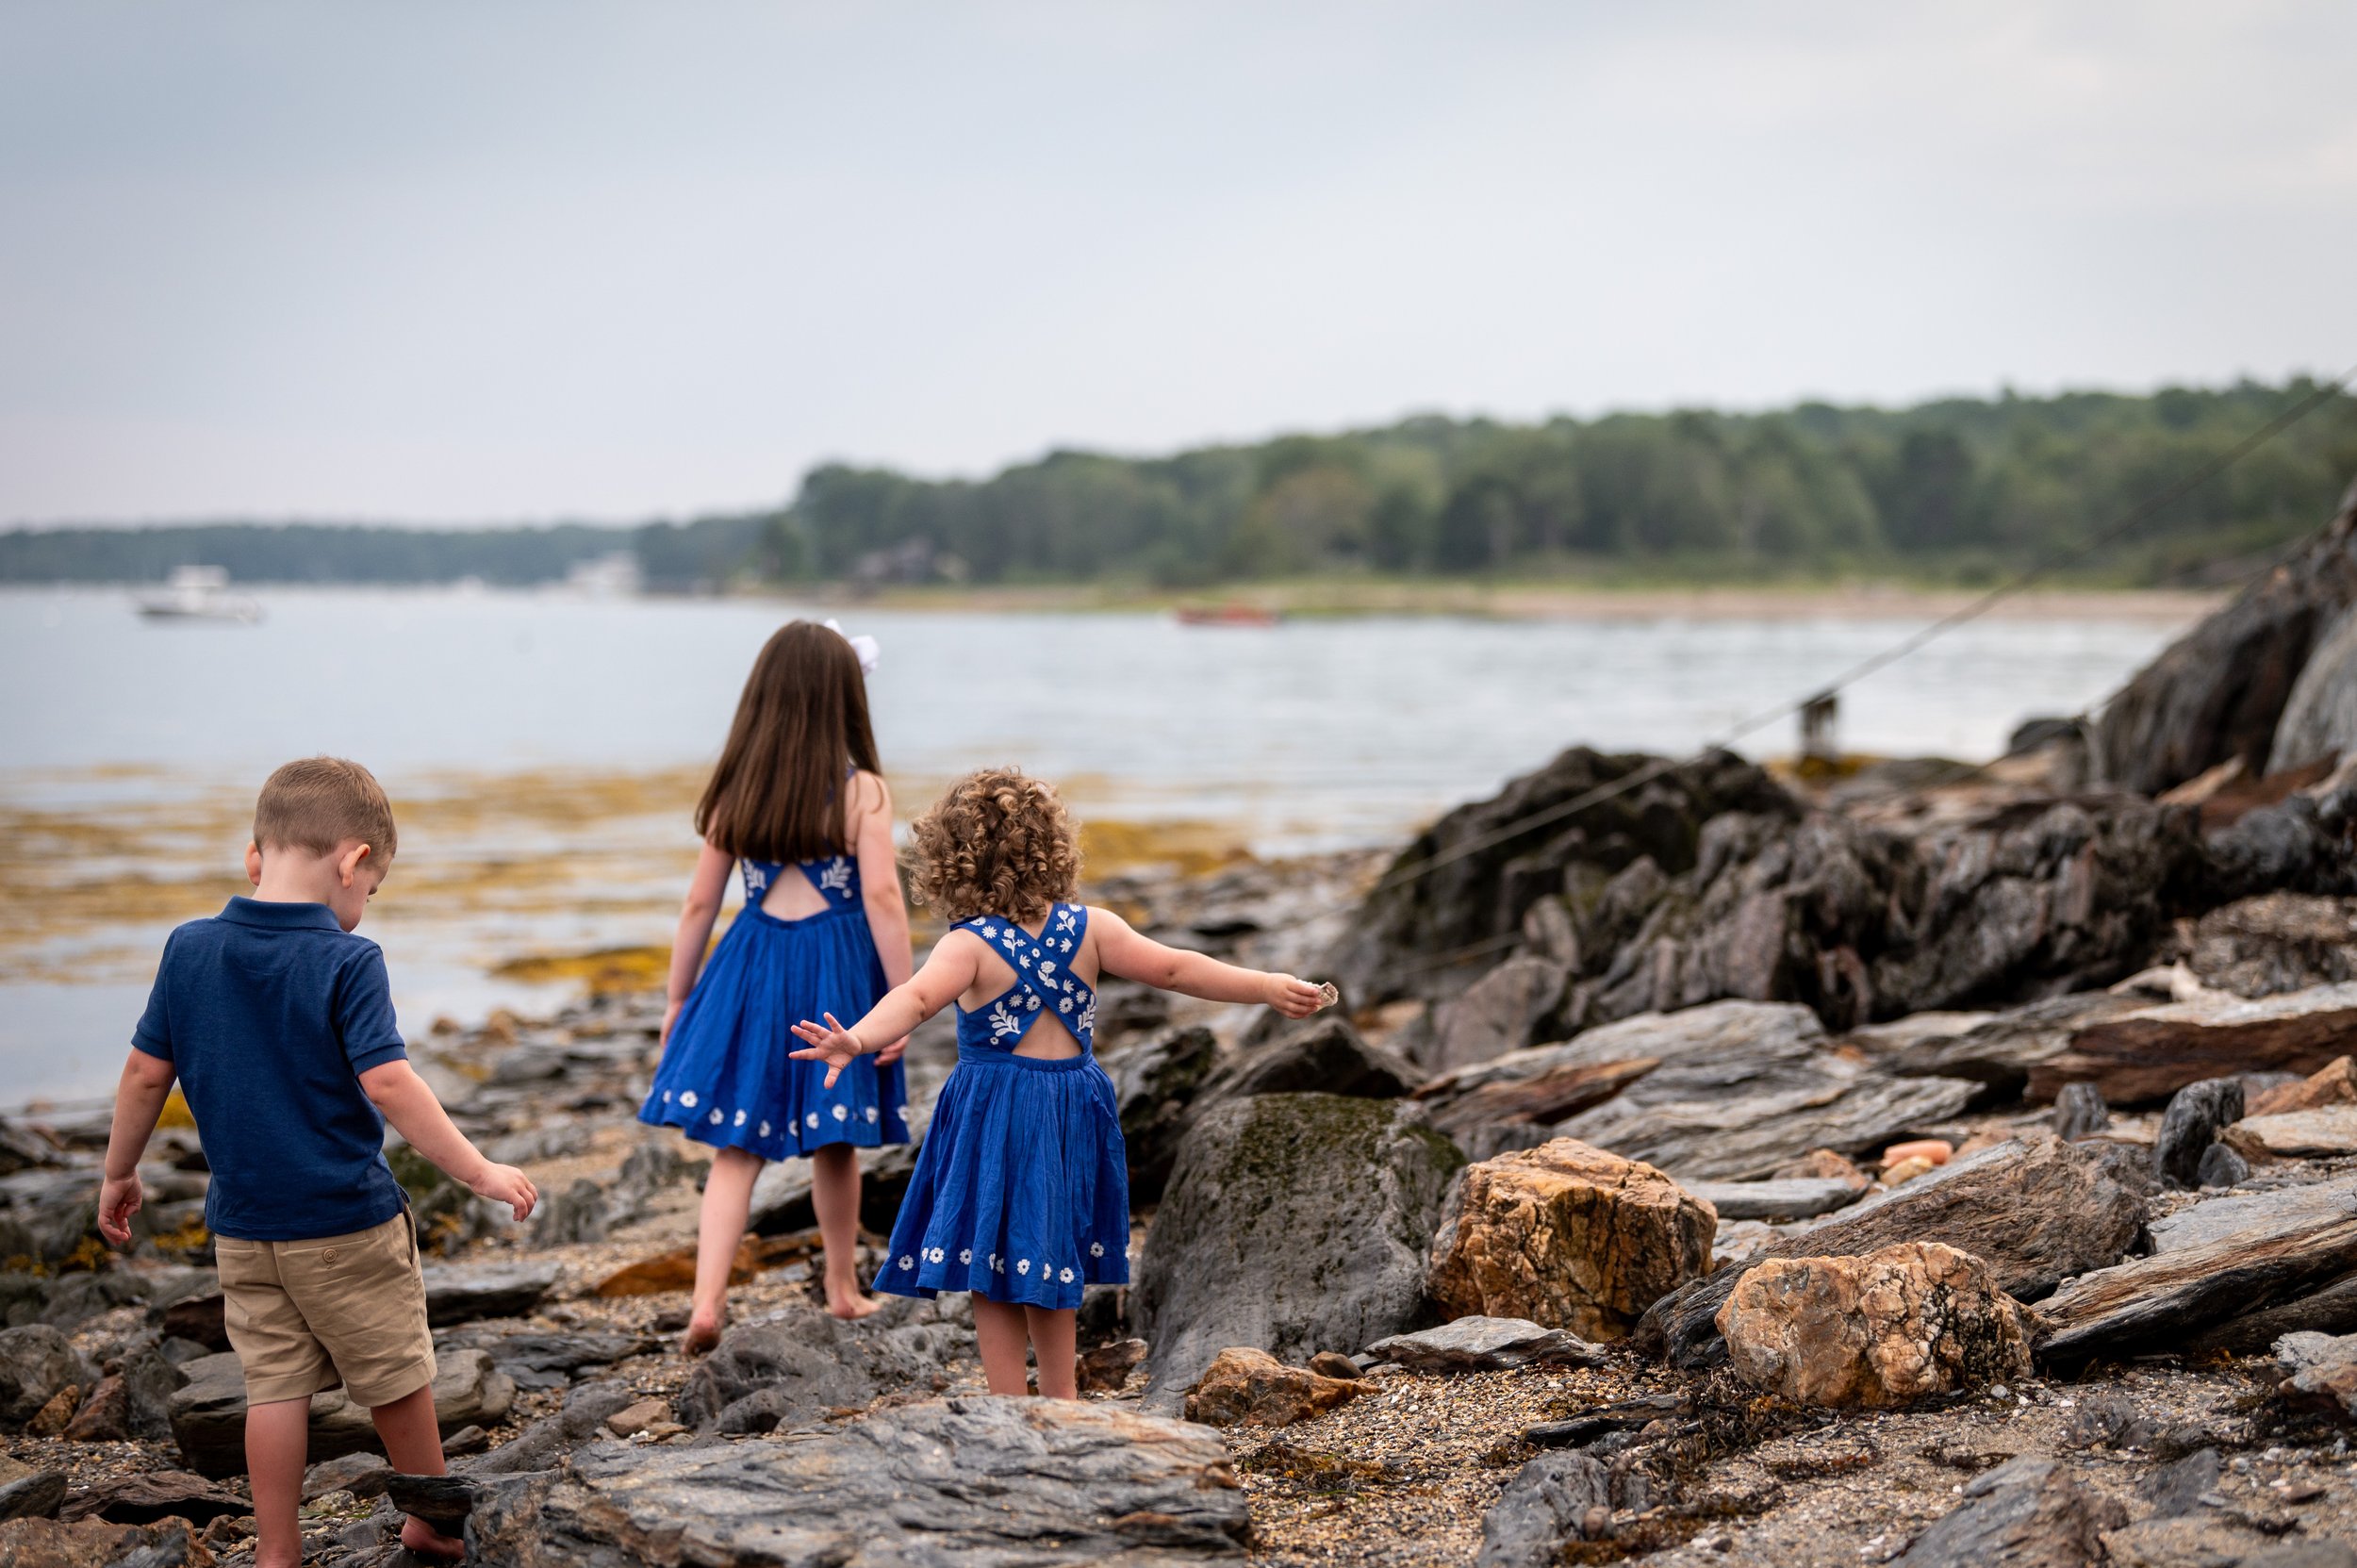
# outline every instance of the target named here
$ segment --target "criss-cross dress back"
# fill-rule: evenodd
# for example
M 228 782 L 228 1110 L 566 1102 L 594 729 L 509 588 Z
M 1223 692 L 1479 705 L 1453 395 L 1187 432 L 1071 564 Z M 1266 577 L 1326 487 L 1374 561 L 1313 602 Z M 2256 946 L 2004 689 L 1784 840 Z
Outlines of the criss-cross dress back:
M 1052 1015 L 1086 1053 L 1092 1052 L 1096 1000 L 1094 989 L 1071 972 L 1071 961 L 1085 937 L 1088 912 L 1085 906 L 1060 902 L 1052 905 L 1042 932 L 1037 937 L 1012 920 L 985 915 L 964 922 L 959 927 L 980 936 L 1014 971 L 1014 982 L 1000 996 L 978 1010 L 956 1009 L 957 1037 L 962 1049 L 998 1049 L 1012 1053 L 1040 1017 Z
M 839 853 L 796 863 L 775 863 L 748 859 L 739 861 L 748 908 L 759 909 L 771 887 L 791 867 L 801 874 L 826 903 L 828 913 L 860 907 L 862 888 L 857 859 Z

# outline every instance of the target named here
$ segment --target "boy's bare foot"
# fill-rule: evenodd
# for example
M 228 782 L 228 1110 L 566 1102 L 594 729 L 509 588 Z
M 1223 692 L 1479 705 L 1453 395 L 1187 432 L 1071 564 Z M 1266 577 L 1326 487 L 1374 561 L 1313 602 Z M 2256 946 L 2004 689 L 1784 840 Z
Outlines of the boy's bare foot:
M 453 1561 L 464 1559 L 467 1551 L 463 1541 L 441 1533 L 422 1519 L 408 1515 L 405 1519 L 399 1536 L 403 1547 L 416 1556 Z
M 717 1345 L 725 1323 L 725 1312 L 716 1310 L 708 1313 L 701 1309 L 692 1314 L 682 1346 L 684 1355 L 694 1357 L 707 1353 Z
M 840 1319 L 858 1321 L 881 1310 L 881 1302 L 858 1290 L 856 1286 L 837 1287 L 830 1282 L 826 1292 L 828 1312 Z

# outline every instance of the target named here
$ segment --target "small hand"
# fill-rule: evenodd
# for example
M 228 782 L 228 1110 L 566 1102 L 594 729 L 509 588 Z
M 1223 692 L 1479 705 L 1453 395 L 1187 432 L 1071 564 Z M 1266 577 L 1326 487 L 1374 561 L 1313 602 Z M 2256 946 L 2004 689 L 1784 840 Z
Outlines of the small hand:
M 1265 999 L 1268 1005 L 1288 1018 L 1305 1018 L 1327 1005 L 1323 987 L 1283 973 L 1266 977 Z
M 792 1033 L 806 1042 L 806 1048 L 790 1053 L 790 1059 L 822 1061 L 829 1065 L 823 1087 L 832 1089 L 843 1068 L 863 1053 L 858 1037 L 831 1013 L 824 1013 L 825 1026 L 806 1020 L 792 1026 Z
M 900 1061 L 904 1055 L 908 1043 L 908 1037 L 902 1036 L 889 1044 L 877 1053 L 877 1064 L 880 1068 Z
M 503 1202 L 510 1206 L 515 1220 L 520 1222 L 528 1218 L 536 1205 L 537 1189 L 524 1173 L 511 1165 L 492 1164 L 487 1165 L 469 1187 L 477 1196 L 495 1202 Z
M 130 1242 L 129 1220 L 142 1207 L 143 1192 L 140 1178 L 135 1174 L 124 1178 L 107 1178 L 103 1181 L 99 1203 L 98 1225 L 104 1238 L 114 1246 L 126 1246 Z
M 668 1037 L 684 1005 L 684 1001 L 672 1000 L 668 1003 L 658 1032 L 658 1050 L 667 1047 Z

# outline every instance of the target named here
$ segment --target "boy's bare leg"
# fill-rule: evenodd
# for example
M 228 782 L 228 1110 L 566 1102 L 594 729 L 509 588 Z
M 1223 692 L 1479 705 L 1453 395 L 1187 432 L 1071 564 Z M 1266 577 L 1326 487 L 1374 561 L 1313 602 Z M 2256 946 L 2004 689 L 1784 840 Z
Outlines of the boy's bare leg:
M 445 1462 L 430 1384 L 387 1404 L 371 1408 L 371 1414 L 392 1468 L 401 1474 L 433 1476 L 445 1474 Z M 444 1534 L 415 1515 L 405 1517 L 401 1535 L 402 1545 L 415 1555 L 456 1559 L 465 1557 L 464 1542 Z
M 824 1285 L 829 1312 L 840 1318 L 860 1319 L 879 1310 L 880 1303 L 861 1291 L 856 1260 L 861 1177 L 855 1147 L 845 1144 L 823 1146 L 813 1153 L 813 1205 L 824 1241 Z
M 1077 1399 L 1077 1312 L 1027 1306 L 1023 1309 L 1036 1363 L 1039 1394 L 1046 1398 Z
M 690 1322 L 684 1348 L 690 1354 L 701 1353 L 717 1343 L 726 1317 L 726 1295 L 736 1252 L 745 1235 L 753 1186 L 765 1162 L 749 1151 L 730 1147 L 717 1151 L 706 1179 L 700 1216 L 698 1257 Z
M 255 1568 L 300 1568 L 303 1553 L 298 1511 L 301 1485 L 307 1461 L 308 1396 L 251 1405 L 246 1412 L 245 1444 L 257 1539 Z
M 989 1394 L 1025 1396 L 1030 1392 L 1027 1373 L 1026 1309 L 1018 1305 L 995 1302 L 976 1293 L 971 1299 L 979 1347 Z

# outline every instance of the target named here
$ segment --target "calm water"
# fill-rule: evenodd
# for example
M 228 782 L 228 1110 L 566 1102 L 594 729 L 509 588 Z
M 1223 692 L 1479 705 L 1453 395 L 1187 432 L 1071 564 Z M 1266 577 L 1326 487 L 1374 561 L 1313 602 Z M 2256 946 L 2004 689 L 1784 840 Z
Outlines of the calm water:
M 386 941 L 407 1025 L 522 994 L 485 971 L 516 953 L 663 941 L 692 847 L 676 798 L 717 750 L 751 654 L 794 606 L 774 602 L 592 600 L 524 594 L 266 590 L 260 626 L 143 623 L 118 592 L 0 592 L 0 862 L 21 884 L 0 940 L 0 1100 L 109 1083 L 162 933 L 234 874 L 253 787 L 276 761 L 324 751 L 367 760 L 404 804 L 401 870 L 367 928 Z M 983 762 L 1012 761 L 1065 783 L 1084 812 L 1108 819 L 1211 821 L 1263 852 L 1389 841 L 1457 801 L 1485 793 L 1572 743 L 1682 751 L 1913 631 L 1916 620 L 1492 621 L 1438 618 L 1306 620 L 1265 629 L 1195 629 L 1154 615 L 850 612 L 844 619 L 885 646 L 871 694 L 883 757 L 912 810 L 939 780 Z M 1968 626 L 1846 695 L 1841 737 L 1852 750 L 1986 756 L 2024 715 L 2074 711 L 2102 697 L 2177 630 L 2162 623 L 2043 620 Z M 658 811 L 625 788 L 591 784 L 668 774 Z M 1793 734 L 1781 725 L 1746 749 L 1788 752 Z M 409 799 L 442 798 L 410 831 Z M 489 891 L 459 883 L 487 866 Z M 543 893 L 501 902 L 528 881 Z

